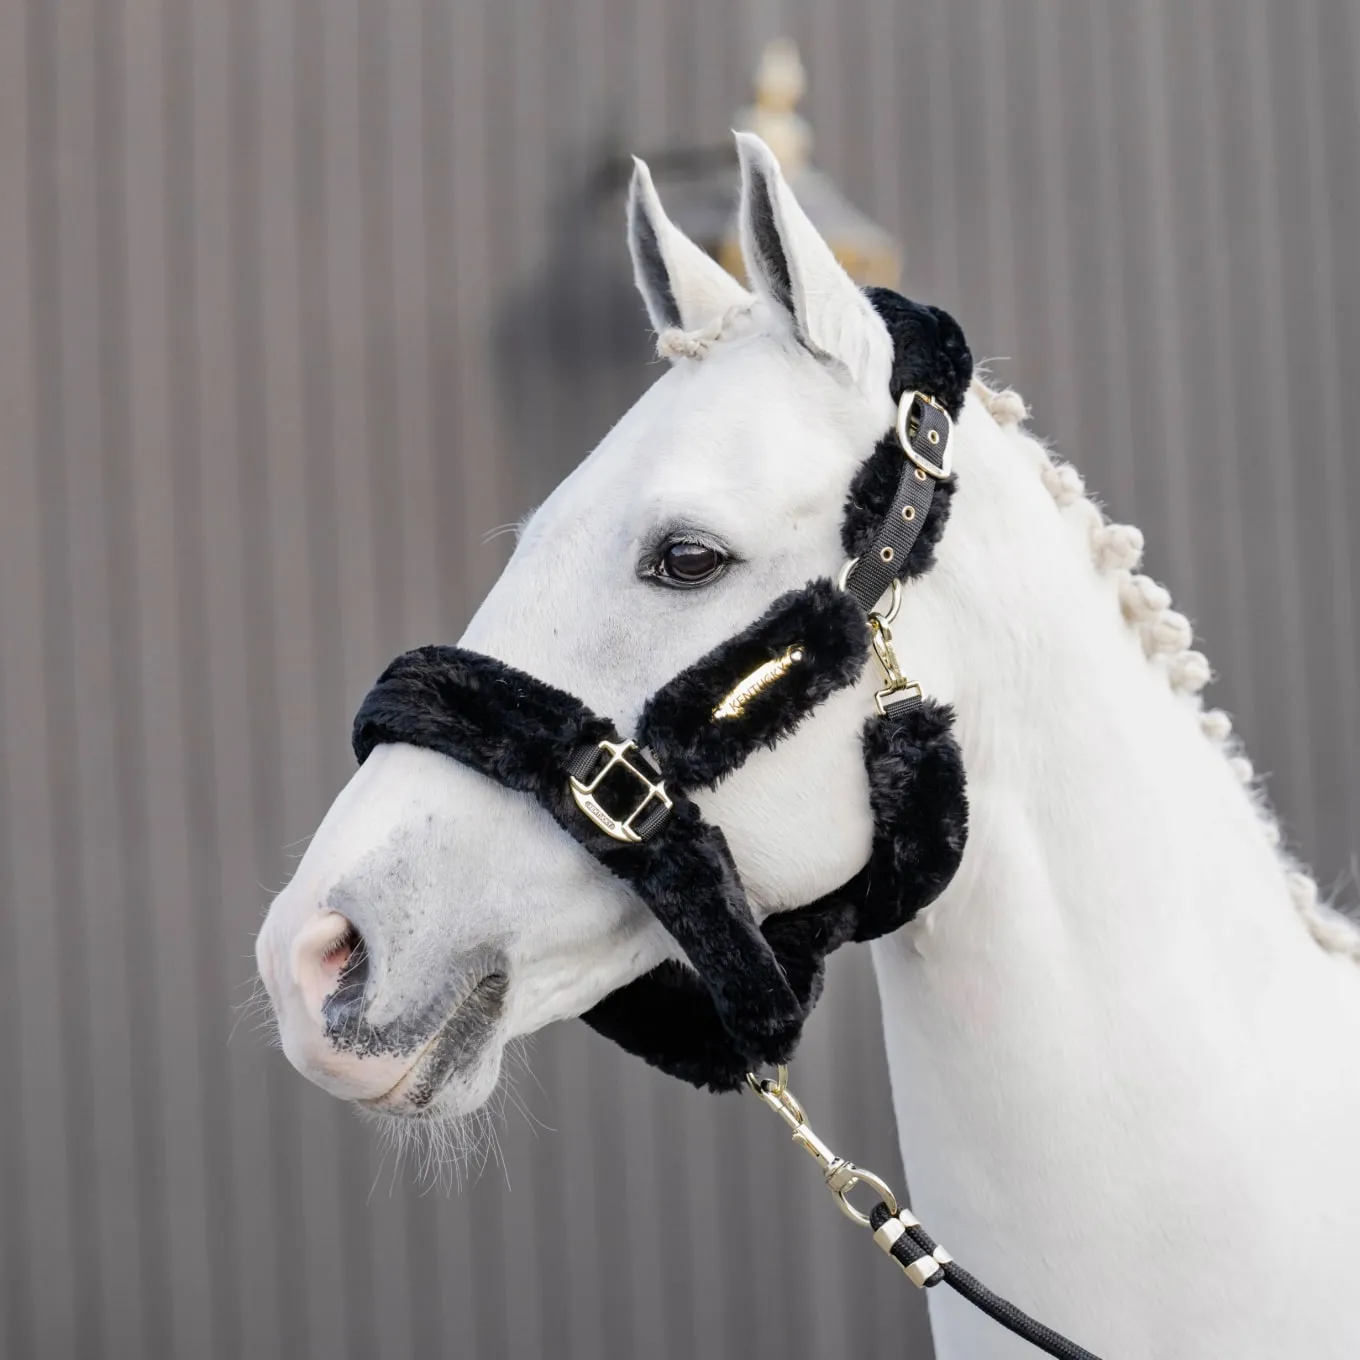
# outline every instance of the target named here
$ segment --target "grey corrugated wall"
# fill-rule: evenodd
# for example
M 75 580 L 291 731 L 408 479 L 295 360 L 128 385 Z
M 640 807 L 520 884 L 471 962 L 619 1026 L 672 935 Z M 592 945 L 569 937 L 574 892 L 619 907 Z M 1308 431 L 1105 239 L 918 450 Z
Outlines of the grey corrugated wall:
M 0 1094 L 0 1351 L 11 1357 L 818 1357 L 925 1353 L 916 1298 L 837 1213 L 777 1123 L 752 1104 L 682 1091 L 571 1025 L 540 1037 L 519 1094 L 547 1130 L 510 1111 L 497 1164 L 461 1197 L 422 1193 L 342 1107 L 306 1085 L 244 1025 L 229 1041 L 257 918 L 350 769 L 346 721 L 376 669 L 401 646 L 455 636 L 507 552 L 484 533 L 522 513 L 589 447 L 650 377 L 640 311 L 628 292 L 618 204 L 584 198 L 602 145 L 644 148 L 720 140 L 747 94 L 753 36 L 770 15 L 711 0 L 10 0 L 0 5 Z M 1360 822 L 1355 538 L 1360 479 L 1349 431 L 1360 341 L 1359 12 L 1333 0 L 843 0 L 784 7 L 808 62 L 819 162 L 908 245 L 908 290 L 949 306 L 1118 514 L 1148 531 L 1150 564 L 1193 615 L 1288 827 L 1325 882 L 1349 871 Z M 798 1085 L 837 1146 L 899 1180 L 871 986 L 863 956 L 841 961 L 801 1062 Z

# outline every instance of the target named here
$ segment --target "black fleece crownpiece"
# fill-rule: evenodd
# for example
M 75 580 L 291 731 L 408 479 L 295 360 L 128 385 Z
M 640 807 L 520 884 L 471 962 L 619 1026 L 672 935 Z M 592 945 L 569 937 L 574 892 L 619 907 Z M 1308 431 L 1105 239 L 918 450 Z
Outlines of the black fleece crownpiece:
M 973 359 L 964 333 L 958 322 L 941 308 L 908 299 L 892 290 L 880 287 L 869 287 L 864 292 L 888 331 L 894 347 L 894 367 L 890 382 L 890 395 L 895 403 L 907 392 L 917 391 L 929 394 L 947 411 L 951 419 L 958 420 L 973 373 Z
M 669 961 L 610 995 L 582 1017 L 598 1031 L 666 1072 L 714 1090 L 736 1089 L 755 1066 L 789 1060 L 822 987 L 826 955 L 845 942 L 870 940 L 897 929 L 938 896 L 959 866 L 967 833 L 965 778 L 949 709 L 917 695 L 867 722 L 862 740 L 875 830 L 869 862 L 841 888 L 814 902 L 756 923 L 722 832 L 705 822 L 689 795 L 738 770 L 754 750 L 775 745 L 831 694 L 859 680 L 868 650 L 869 626 L 854 593 L 820 580 L 780 598 L 762 618 L 662 687 L 645 705 L 633 743 L 574 697 L 496 660 L 454 647 L 427 646 L 395 659 L 366 698 L 354 720 L 353 747 L 361 763 L 377 743 L 401 742 L 433 748 L 538 801 L 586 850 L 634 889 L 680 946 L 687 962 Z M 971 374 L 971 358 L 960 328 L 947 314 L 879 288 L 868 293 L 894 340 L 893 398 L 919 391 L 953 417 L 959 413 Z M 850 489 L 843 538 L 852 558 L 869 546 L 910 470 L 891 431 L 861 468 Z M 936 481 L 907 557 L 893 569 L 899 582 L 927 570 L 947 517 L 954 479 Z M 764 667 L 774 679 L 747 691 L 735 711 L 719 714 L 718 705 Z

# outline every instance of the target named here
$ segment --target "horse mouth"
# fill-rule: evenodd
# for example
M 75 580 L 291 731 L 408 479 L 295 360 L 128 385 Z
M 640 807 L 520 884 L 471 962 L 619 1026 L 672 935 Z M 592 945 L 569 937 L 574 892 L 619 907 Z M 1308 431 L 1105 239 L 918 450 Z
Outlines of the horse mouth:
M 454 1009 L 444 1023 L 430 1038 L 406 1073 L 383 1095 L 358 1101 L 363 1108 L 389 1115 L 416 1117 L 425 1113 L 452 1076 L 474 1064 L 486 1049 L 503 1012 L 509 981 L 505 972 L 491 972 L 483 977 Z

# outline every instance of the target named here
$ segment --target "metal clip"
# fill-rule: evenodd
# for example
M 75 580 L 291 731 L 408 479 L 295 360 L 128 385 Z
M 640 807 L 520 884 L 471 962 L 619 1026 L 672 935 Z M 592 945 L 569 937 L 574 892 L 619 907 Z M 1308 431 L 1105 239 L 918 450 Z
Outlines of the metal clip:
M 905 677 L 896 654 L 891 631 L 886 621 L 876 614 L 870 616 L 868 621 L 871 631 L 871 642 L 876 656 L 885 675 L 886 687 L 875 694 L 876 709 L 881 717 L 886 717 L 889 709 L 893 704 L 910 699 L 921 699 L 923 694 L 920 684 Z
M 792 1130 L 792 1139 L 809 1153 L 818 1164 L 828 1188 L 833 1192 L 842 1211 L 859 1226 L 869 1226 L 870 1219 L 850 1202 L 849 1195 L 861 1182 L 870 1187 L 895 1215 L 899 1210 L 893 1191 L 874 1173 L 836 1155 L 807 1122 L 805 1110 L 787 1087 L 788 1068 L 780 1065 L 775 1080 L 757 1078 L 752 1072 L 747 1074 L 748 1085 L 761 1100 L 777 1113 Z

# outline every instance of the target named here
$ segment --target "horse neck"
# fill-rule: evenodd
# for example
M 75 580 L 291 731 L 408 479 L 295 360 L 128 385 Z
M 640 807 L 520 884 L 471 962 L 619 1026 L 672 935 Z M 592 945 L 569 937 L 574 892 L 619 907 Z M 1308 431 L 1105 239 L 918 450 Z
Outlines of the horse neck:
M 929 689 L 932 664 L 952 690 L 969 779 L 970 837 L 964 863 L 953 885 L 919 920 L 873 947 L 903 1155 L 918 1214 L 957 1254 L 998 1287 L 1094 1344 L 1120 1337 L 1117 1353 L 1135 1355 L 1149 1326 L 1209 1326 L 1194 1314 L 1190 1277 L 1152 1301 L 1138 1252 L 1167 1261 L 1159 1279 L 1187 1267 L 1253 1197 L 1249 1189 L 1289 1142 L 1290 1112 L 1280 1109 L 1281 1082 L 1303 1098 L 1334 1089 L 1344 1058 L 1318 1039 L 1319 1027 L 1360 1023 L 1360 978 L 1350 961 L 1321 950 L 1296 909 L 1297 882 L 1273 845 L 1272 826 L 1219 743 L 1221 721 L 1206 721 L 1193 687 L 1198 664 L 1179 655 L 1150 658 L 1118 603 L 1129 599 L 1134 535 L 1104 525 L 1089 501 L 1065 495 L 1038 445 L 986 433 L 963 444 L 970 452 L 936 570 L 913 589 L 921 604 L 907 628 Z M 934 1307 L 966 1355 L 991 1355 L 996 1337 L 943 1302 Z M 1339 1124 L 1360 1134 L 1360 1088 L 1351 1080 Z M 1189 1259 L 1168 1261 L 1167 1240 L 1182 1229 Z M 1220 1242 L 1225 1263 L 1241 1248 Z

